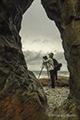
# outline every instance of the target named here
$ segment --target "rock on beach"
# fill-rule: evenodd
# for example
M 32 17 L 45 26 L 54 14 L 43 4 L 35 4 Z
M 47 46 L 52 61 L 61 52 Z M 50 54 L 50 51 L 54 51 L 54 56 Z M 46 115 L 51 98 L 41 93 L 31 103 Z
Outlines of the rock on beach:
M 52 88 L 51 85 L 51 80 L 47 78 L 40 78 L 39 80 L 43 86 L 44 92 L 46 93 L 48 104 L 50 108 L 48 115 L 49 114 L 50 115 L 52 113 L 54 108 L 59 107 L 63 102 L 63 101 L 67 99 L 69 92 L 69 77 L 62 76 L 58 76 L 58 80 L 55 80 L 55 88 Z
M 58 107 L 62 104 L 65 99 L 67 99 L 69 92 L 69 88 L 67 87 L 58 87 L 52 88 L 48 86 L 44 86 L 43 88 L 46 94 L 48 102 L 49 108 L 50 106 L 49 114 L 51 114 L 52 113 L 54 108 Z

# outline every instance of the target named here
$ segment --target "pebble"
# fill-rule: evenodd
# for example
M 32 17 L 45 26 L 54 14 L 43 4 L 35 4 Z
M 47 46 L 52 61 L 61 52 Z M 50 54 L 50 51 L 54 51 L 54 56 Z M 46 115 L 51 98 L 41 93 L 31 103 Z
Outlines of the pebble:
M 59 87 L 51 88 L 47 86 L 42 88 L 44 89 L 44 90 L 46 94 L 48 102 L 50 108 L 50 112 L 52 112 L 55 107 L 59 107 L 64 100 L 67 99 L 69 92 L 69 87 Z

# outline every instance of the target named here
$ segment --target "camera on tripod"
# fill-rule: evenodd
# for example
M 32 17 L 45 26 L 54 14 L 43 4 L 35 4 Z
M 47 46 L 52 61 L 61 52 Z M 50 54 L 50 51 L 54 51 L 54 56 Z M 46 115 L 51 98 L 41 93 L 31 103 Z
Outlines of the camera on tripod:
M 42 72 L 43 68 L 46 68 L 47 70 L 47 74 L 49 79 L 49 75 L 47 63 L 46 63 L 43 61 L 41 70 L 38 77 L 38 80 Z M 41 57 L 45 60 L 49 59 L 46 57 L 48 56 L 46 56 Z
M 47 63 L 45 63 L 44 60 L 42 66 L 47 69 Z M 46 60 L 48 59 L 47 56 L 43 56 L 43 59 Z
M 47 60 L 48 59 L 47 56 L 43 56 L 43 59 Z

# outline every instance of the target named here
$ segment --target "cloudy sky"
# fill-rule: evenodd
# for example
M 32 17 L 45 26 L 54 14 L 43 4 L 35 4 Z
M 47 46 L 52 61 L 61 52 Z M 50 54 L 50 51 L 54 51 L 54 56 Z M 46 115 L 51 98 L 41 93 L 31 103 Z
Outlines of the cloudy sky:
M 61 62 L 63 65 L 61 70 L 67 70 L 67 66 L 66 62 L 64 58 L 64 51 L 62 45 L 62 41 L 60 37 L 60 34 L 56 26 L 55 27 L 55 23 L 48 18 L 39 0 L 35 0 L 32 4 L 31 6 L 26 12 L 23 17 L 22 26 L 22 28 L 20 32 L 20 36 L 22 37 L 22 49 L 24 53 L 26 62 L 28 67 L 28 69 L 33 70 L 39 70 L 41 69 L 42 61 L 42 57 L 43 55 L 47 55 L 48 53 L 52 52 L 54 53 L 54 57 L 59 61 L 57 62 Z

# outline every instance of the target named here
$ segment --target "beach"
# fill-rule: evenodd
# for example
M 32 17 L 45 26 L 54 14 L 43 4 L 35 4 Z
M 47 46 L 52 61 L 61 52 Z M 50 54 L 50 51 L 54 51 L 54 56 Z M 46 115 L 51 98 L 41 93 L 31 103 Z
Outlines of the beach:
M 40 78 L 39 80 L 43 86 L 44 91 L 46 95 L 48 104 L 50 109 L 49 111 L 49 115 L 52 114 L 54 108 L 58 107 L 62 104 L 64 100 L 66 100 L 69 94 L 69 77 L 67 76 L 61 76 L 59 75 L 57 80 L 55 80 L 55 88 L 52 88 L 51 86 L 51 82 L 50 78 Z
M 46 95 L 48 104 L 50 109 L 48 114 L 52 114 L 54 108 L 59 107 L 62 103 L 63 101 L 67 99 L 69 92 L 69 88 L 67 87 L 55 87 L 54 89 L 47 86 L 43 87 L 44 90 Z

